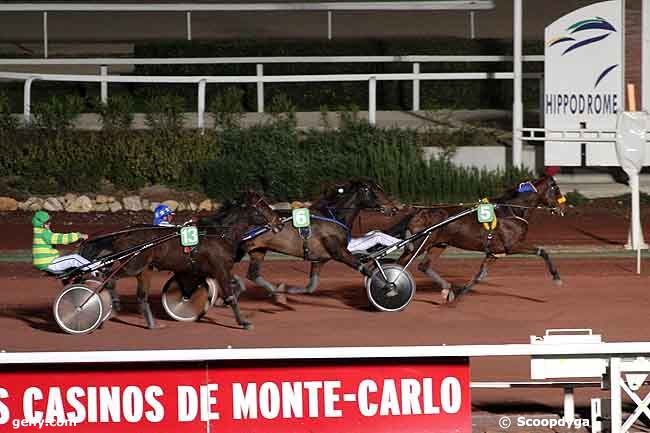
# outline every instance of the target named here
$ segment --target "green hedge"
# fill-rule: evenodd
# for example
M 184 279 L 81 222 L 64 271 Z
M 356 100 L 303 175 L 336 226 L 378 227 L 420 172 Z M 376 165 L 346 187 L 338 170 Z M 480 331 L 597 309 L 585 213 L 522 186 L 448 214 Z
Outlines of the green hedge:
M 119 188 L 134 189 L 148 184 L 161 183 L 187 188 L 201 188 L 200 183 L 207 163 L 219 155 L 219 143 L 211 132 L 203 135 L 193 131 L 183 131 L 175 135 L 153 134 L 148 131 L 133 131 L 117 134 L 87 131 L 51 131 L 35 130 L 0 131 L 0 172 L 5 176 L 17 176 L 18 187 L 34 193 L 57 193 L 67 191 L 92 191 L 97 189 L 102 179 L 109 180 Z
M 524 170 L 491 171 L 457 167 L 445 158 L 435 159 L 429 162 L 423 160 L 417 132 L 403 129 L 379 129 L 362 122 L 346 122 L 345 126 L 336 131 L 310 131 L 299 134 L 290 123 L 285 122 L 248 129 L 231 129 L 220 135 L 224 155 L 208 165 L 204 184 L 207 194 L 219 198 L 230 197 L 243 188 L 255 188 L 278 200 L 286 200 L 311 197 L 326 182 L 358 176 L 365 176 L 377 179 L 388 191 L 406 201 L 415 201 L 431 203 L 474 199 L 497 193 L 505 187 L 532 175 Z
M 458 168 L 443 158 L 426 162 L 422 159 L 421 138 L 414 130 L 380 129 L 348 119 L 340 130 L 298 132 L 290 119 L 244 129 L 230 128 L 219 132 L 182 130 L 173 133 L 162 131 L 77 131 L 36 129 L 0 130 L 0 171 L 4 176 L 15 177 L 15 187 L 29 192 L 54 194 L 70 191 L 95 191 L 104 180 L 112 182 L 116 187 L 129 190 L 149 184 L 163 184 L 202 191 L 217 199 L 230 198 L 243 188 L 254 188 L 277 200 L 309 199 L 325 182 L 365 175 L 377 179 L 390 192 L 405 200 L 431 203 L 474 199 L 495 193 L 530 174 L 520 170 L 490 172 L 485 170 Z
M 135 44 L 135 57 L 245 57 L 268 56 L 328 56 L 431 55 L 497 55 L 511 52 L 511 40 L 438 38 L 432 39 L 370 40 L 340 40 L 329 41 L 315 40 L 171 41 Z M 474 81 L 421 81 L 421 109 L 456 108 L 512 108 L 512 85 L 510 80 Z M 278 93 L 286 93 L 300 111 L 317 111 L 323 104 L 333 109 L 354 104 L 366 109 L 368 98 L 368 83 L 265 84 L 265 96 L 269 101 Z M 264 73 L 270 75 L 381 73 L 411 72 L 409 63 L 362 63 L 306 64 L 266 64 Z M 141 65 L 136 67 L 136 75 L 255 75 L 255 64 L 238 65 Z M 412 106 L 411 82 L 378 82 L 378 107 L 383 110 L 408 109 Z M 512 63 L 429 63 L 421 65 L 421 72 L 503 72 L 512 70 Z M 524 80 L 524 104 L 536 108 L 538 104 L 538 84 L 536 80 Z M 244 91 L 243 105 L 250 111 L 256 110 L 256 86 L 251 84 L 238 86 Z M 176 87 L 176 92 L 185 96 L 191 106 L 195 106 L 195 88 Z M 527 54 L 544 53 L 541 42 L 526 42 L 525 50 Z M 139 86 L 136 91 L 148 95 L 159 92 L 161 88 Z M 227 86 L 208 86 L 208 95 L 220 94 Z M 527 64 L 525 70 L 542 71 L 542 64 Z

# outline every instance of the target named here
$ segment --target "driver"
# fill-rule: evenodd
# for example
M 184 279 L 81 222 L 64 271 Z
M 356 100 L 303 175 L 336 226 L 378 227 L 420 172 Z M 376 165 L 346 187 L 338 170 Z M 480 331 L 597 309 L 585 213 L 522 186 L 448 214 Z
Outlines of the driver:
M 51 223 L 49 214 L 44 211 L 37 211 L 32 218 L 33 234 L 33 241 L 32 252 L 33 266 L 40 270 L 47 270 L 54 273 L 61 272 L 67 269 L 75 267 L 79 267 L 90 263 L 87 259 L 77 254 L 72 254 L 63 256 L 52 246 L 71 244 L 81 240 L 88 239 L 88 235 L 76 232 L 70 233 L 55 233 L 51 231 Z
M 174 224 L 172 223 L 174 215 L 174 213 L 169 206 L 164 204 L 160 204 L 155 208 L 154 213 L 153 225 L 160 226 L 173 226 Z

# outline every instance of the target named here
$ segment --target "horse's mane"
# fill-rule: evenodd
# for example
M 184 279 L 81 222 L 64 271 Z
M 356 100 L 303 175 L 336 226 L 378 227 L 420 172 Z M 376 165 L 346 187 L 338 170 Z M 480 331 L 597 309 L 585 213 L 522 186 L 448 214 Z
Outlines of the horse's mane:
M 246 204 L 248 202 L 247 198 L 249 194 L 255 194 L 262 195 L 252 191 L 242 192 L 236 199 L 228 199 L 222 203 L 214 215 L 202 218 L 198 221 L 198 225 L 215 226 L 226 226 L 231 225 L 237 221 L 244 212 L 249 212 L 251 207 Z M 263 217 L 260 217 L 260 224 L 263 224 L 267 221 L 264 221 Z
M 489 200 L 497 202 L 499 201 L 504 202 L 515 199 L 520 194 L 518 190 L 521 184 L 529 182 L 537 188 L 547 177 L 545 176 L 540 178 L 534 179 L 530 179 L 519 182 L 515 185 L 505 190 L 500 196 L 491 199 Z

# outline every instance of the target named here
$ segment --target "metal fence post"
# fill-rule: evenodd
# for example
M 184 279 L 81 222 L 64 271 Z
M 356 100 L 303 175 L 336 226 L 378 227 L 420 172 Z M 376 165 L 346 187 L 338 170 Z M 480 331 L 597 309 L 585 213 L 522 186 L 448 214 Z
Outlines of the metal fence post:
M 207 83 L 206 79 L 201 79 L 198 84 L 198 125 L 197 125 L 199 129 L 203 130 L 205 126 L 205 113 L 206 83 Z
M 368 120 L 371 125 L 376 125 L 376 77 L 370 77 L 369 82 L 369 101 L 368 116 Z
M 192 40 L 192 36 L 191 17 L 191 12 L 189 11 L 187 12 L 186 13 L 186 21 L 187 39 L 188 41 Z
M 106 80 L 102 80 L 101 83 L 100 87 L 101 101 L 102 104 L 107 104 L 108 98 L 108 83 Z M 106 77 L 108 74 L 108 66 L 104 65 L 100 66 L 100 73 L 102 77 Z
M 523 125 L 522 81 L 522 17 L 522 6 L 523 0 L 513 0 L 513 65 L 513 98 L 512 121 L 512 166 L 517 168 L 521 166 L 523 161 L 522 156 L 522 150 L 521 129 Z
M 543 128 L 545 125 L 545 83 L 543 75 L 538 79 L 539 91 L 539 126 Z
M 620 433 L 622 425 L 622 398 L 620 382 L 621 380 L 621 358 L 613 358 L 610 359 L 609 366 L 610 391 L 611 407 L 610 413 L 611 425 L 611 433 Z
M 43 40 L 44 58 L 48 58 L 48 17 L 47 12 L 43 12 Z
M 257 86 L 257 109 L 258 113 L 264 113 L 264 93 L 263 70 L 263 64 L 256 64 Z
M 469 15 L 470 19 L 470 39 L 475 39 L 476 35 L 475 28 L 475 11 L 470 11 Z
M 413 65 L 413 73 L 415 76 L 413 80 L 412 87 L 412 111 L 420 111 L 420 81 L 418 77 L 420 70 L 420 63 L 416 62 Z
M 328 40 L 331 40 L 332 38 L 332 11 L 328 11 Z
M 25 80 L 24 87 L 24 110 L 23 108 L 24 123 L 27 124 L 31 122 L 31 89 L 34 79 L 35 78 L 31 77 Z

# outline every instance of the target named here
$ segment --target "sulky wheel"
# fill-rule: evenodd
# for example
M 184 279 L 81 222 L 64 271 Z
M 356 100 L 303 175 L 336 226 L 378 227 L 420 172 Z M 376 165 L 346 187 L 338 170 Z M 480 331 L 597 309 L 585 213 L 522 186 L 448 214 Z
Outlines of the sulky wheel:
M 415 282 L 410 273 L 401 266 L 397 264 L 385 264 L 375 270 L 370 278 L 366 278 L 364 281 L 368 298 L 371 304 L 380 311 L 391 312 L 399 311 L 405 308 L 411 301 L 415 295 L 416 287 Z
M 208 279 L 196 287 L 184 288 L 179 280 L 176 276 L 172 276 L 167 282 L 163 288 L 162 293 L 162 303 L 165 310 L 170 317 L 177 321 L 197 321 L 205 315 L 214 301 L 217 292 L 216 287 L 216 283 L 213 279 Z
M 95 293 L 94 289 L 101 284 L 95 281 L 86 281 L 82 284 L 71 284 L 65 287 L 61 293 L 54 302 L 53 311 L 56 322 L 61 329 L 67 333 L 80 335 L 92 333 L 99 325 L 110 316 L 112 308 L 110 294 L 107 290 Z

